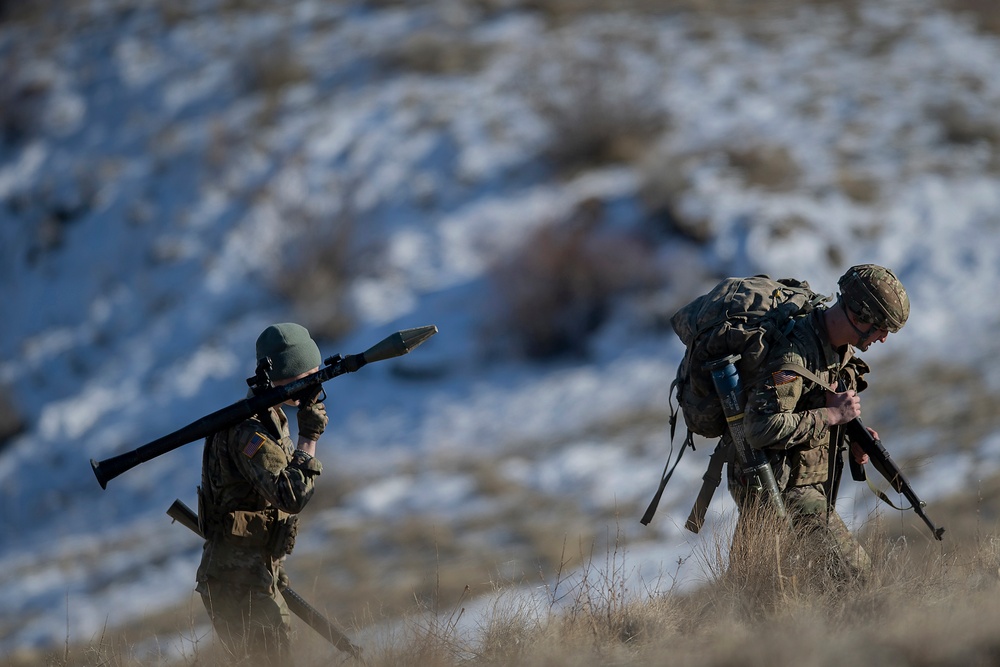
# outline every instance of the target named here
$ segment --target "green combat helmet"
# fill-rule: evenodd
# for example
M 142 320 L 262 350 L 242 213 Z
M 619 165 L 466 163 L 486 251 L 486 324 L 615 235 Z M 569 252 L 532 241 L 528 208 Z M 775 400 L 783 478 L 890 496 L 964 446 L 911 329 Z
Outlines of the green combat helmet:
M 838 281 L 842 302 L 862 321 L 893 333 L 898 332 L 907 321 L 910 309 L 909 299 L 903 286 L 891 270 L 874 264 L 852 266 Z

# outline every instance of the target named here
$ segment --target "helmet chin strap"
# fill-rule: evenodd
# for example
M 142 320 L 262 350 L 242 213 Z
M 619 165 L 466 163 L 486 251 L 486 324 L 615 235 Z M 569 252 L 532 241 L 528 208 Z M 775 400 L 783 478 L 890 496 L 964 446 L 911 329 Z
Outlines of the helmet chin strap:
M 848 309 L 845 302 L 841 299 L 840 304 L 844 312 L 848 322 L 858 336 L 859 339 L 855 346 L 860 347 L 867 343 L 871 336 L 879 329 L 874 325 L 869 325 L 869 329 L 867 331 L 863 331 L 855 325 L 851 317 L 851 314 Z

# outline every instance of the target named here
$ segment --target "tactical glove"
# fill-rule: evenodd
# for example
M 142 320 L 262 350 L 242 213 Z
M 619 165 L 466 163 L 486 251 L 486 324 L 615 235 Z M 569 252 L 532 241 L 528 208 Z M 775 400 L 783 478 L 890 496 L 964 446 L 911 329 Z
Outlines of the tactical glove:
M 277 578 L 276 585 L 279 591 L 282 591 L 288 588 L 289 584 L 289 579 L 287 574 L 284 569 L 283 564 L 279 564 L 277 574 Z
M 311 441 L 317 441 L 324 431 L 329 420 L 326 411 L 324 403 L 320 402 L 315 402 L 304 405 L 299 405 L 297 413 L 297 419 L 299 436 Z

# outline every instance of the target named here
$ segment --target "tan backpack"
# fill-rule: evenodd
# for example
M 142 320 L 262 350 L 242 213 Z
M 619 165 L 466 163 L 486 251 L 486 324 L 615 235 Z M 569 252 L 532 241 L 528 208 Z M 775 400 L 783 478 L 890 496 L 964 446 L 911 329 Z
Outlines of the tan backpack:
M 687 447 L 694 448 L 692 433 L 708 438 L 722 437 L 726 429 L 726 419 L 720 398 L 715 391 L 710 372 L 704 368 L 707 363 L 734 354 L 741 355 L 736 367 L 745 386 L 757 378 L 771 346 L 788 335 L 796 321 L 832 298 L 810 290 L 807 282 L 788 278 L 775 280 L 765 275 L 724 279 L 711 290 L 680 309 L 671 319 L 671 324 L 686 348 L 669 395 L 676 393 L 679 412 L 683 414 L 688 433 L 675 461 L 671 464 L 673 445 L 661 478 L 660 486 L 641 521 L 646 526 L 650 521 L 666 484 Z M 678 412 L 671 401 L 670 432 L 672 444 L 676 428 Z M 709 474 L 717 476 L 721 466 L 721 453 L 717 450 Z
M 765 275 L 744 278 L 726 278 L 711 290 L 680 309 L 671 319 L 671 324 L 686 348 L 671 390 L 676 390 L 678 404 L 689 431 L 708 438 L 721 437 L 725 431 L 726 421 L 719 398 L 715 392 L 710 373 L 703 367 L 707 363 L 735 353 L 742 356 L 736 366 L 745 385 L 756 379 L 771 345 L 788 334 L 797 319 L 806 315 L 831 298 L 812 291 L 807 282 L 790 279 L 773 280 Z M 674 412 L 671 417 L 672 428 L 677 417 Z

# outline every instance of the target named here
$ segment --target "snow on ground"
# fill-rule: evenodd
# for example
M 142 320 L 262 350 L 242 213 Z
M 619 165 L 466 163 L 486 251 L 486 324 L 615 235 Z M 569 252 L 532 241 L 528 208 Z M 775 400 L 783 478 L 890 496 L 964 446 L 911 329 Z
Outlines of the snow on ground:
M 635 229 L 647 218 L 640 192 L 676 181 L 675 214 L 702 223 L 710 238 L 701 246 L 666 236 L 657 252 L 669 277 L 665 300 L 689 296 L 713 276 L 761 272 L 802 277 L 829 293 L 846 265 L 874 261 L 895 267 L 912 295 L 912 320 L 890 345 L 865 355 L 874 366 L 934 356 L 987 367 L 996 350 L 994 290 L 1000 268 L 1000 181 L 996 161 L 999 42 L 925 0 L 864 2 L 855 18 L 807 3 L 748 28 L 738 20 L 688 15 L 579 17 L 552 29 L 539 14 L 514 10 L 488 14 L 446 3 L 381 9 L 301 0 L 274 11 L 195 11 L 169 22 L 160 3 L 80 2 L 50 29 L 29 33 L 17 22 L 0 23 L 0 55 L 15 66 L 11 90 L 43 91 L 30 118 L 6 118 L 28 127 L 26 138 L 0 145 L 0 281 L 7 318 L 0 334 L 0 380 L 12 387 L 32 426 L 0 452 L 4 532 L 0 553 L 1 617 L 21 620 L 0 630 L 0 650 L 75 642 L 189 596 L 198 552 L 178 543 L 162 514 L 176 496 L 193 505 L 201 447 L 189 445 L 126 473 L 101 491 L 87 464 L 136 447 L 242 397 L 254 338 L 267 323 L 296 316 L 266 288 L 308 220 L 357 219 L 362 238 L 379 241 L 379 265 L 359 278 L 348 294 L 361 326 L 343 339 L 321 341 L 326 354 L 359 352 L 393 330 L 435 323 L 441 332 L 406 358 L 368 367 L 328 388 L 337 433 L 323 453 L 340 467 L 384 474 L 348 498 L 341 520 L 412 510 L 448 519 L 475 506 L 469 481 L 435 472 L 408 478 L 405 464 L 437 453 L 501 458 L 525 443 L 565 442 L 519 463 L 510 456 L 503 473 L 523 484 L 605 511 L 616 503 L 642 504 L 656 487 L 667 439 L 637 457 L 588 432 L 620 416 L 663 409 L 680 348 L 670 334 L 650 328 L 636 303 L 622 304 L 622 318 L 590 340 L 590 358 L 537 364 L 492 355 L 485 326 L 494 314 L 489 269 L 536 229 L 566 217 L 588 198 L 606 202 L 608 226 Z M 699 543 L 679 527 L 705 461 L 688 455 L 666 495 L 654 532 L 628 527 L 637 591 L 695 584 L 705 575 L 689 562 Z M 668 127 L 640 162 L 560 174 L 546 159 L 548 149 L 580 133 L 573 111 L 587 108 L 667 118 Z M 390 64 L 420 30 L 485 52 L 482 66 L 435 73 Z M 996 468 L 995 437 L 917 479 L 927 499 L 948 494 L 964 479 Z M 776 183 L 755 184 L 734 154 L 783 154 L 788 173 Z M 307 74 L 276 92 L 265 87 L 269 69 L 284 64 Z M 855 523 L 867 516 L 869 505 L 845 495 L 840 504 Z M 979 140 L 953 138 L 965 121 L 984 129 Z M 852 196 L 846 181 L 875 185 L 867 196 Z

